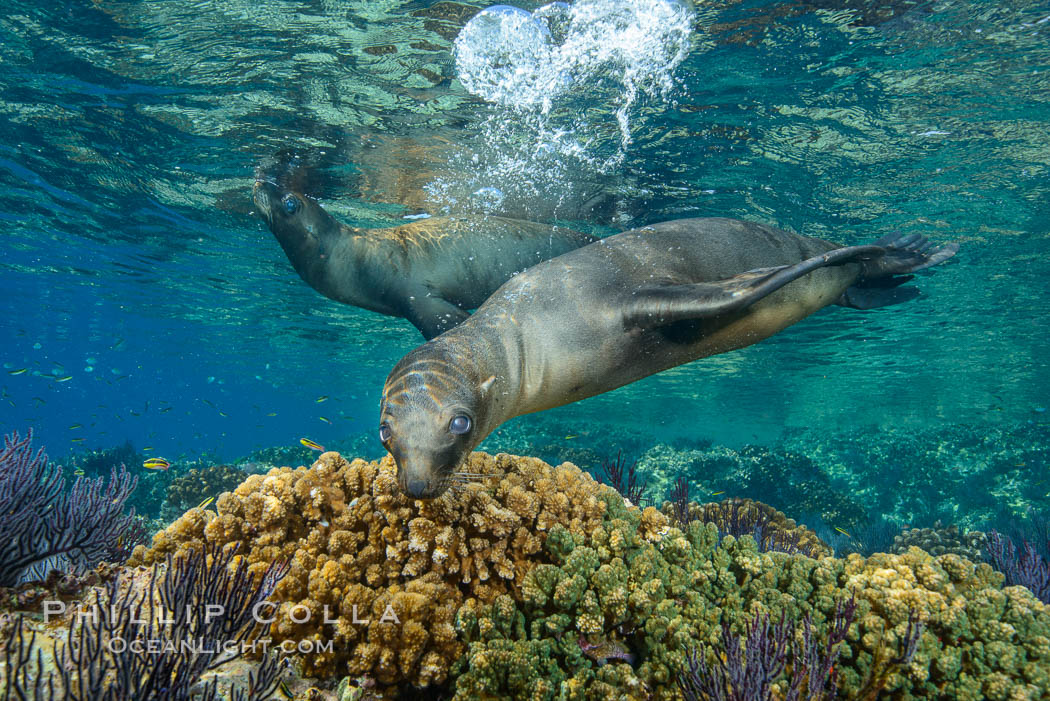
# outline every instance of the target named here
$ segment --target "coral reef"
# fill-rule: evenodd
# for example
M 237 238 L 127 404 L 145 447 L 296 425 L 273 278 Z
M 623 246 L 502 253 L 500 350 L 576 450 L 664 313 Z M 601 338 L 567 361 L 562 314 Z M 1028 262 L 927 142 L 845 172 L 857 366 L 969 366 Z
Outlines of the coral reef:
M 778 508 L 788 513 L 818 515 L 825 521 L 846 528 L 865 520 L 867 509 L 850 494 L 807 455 L 777 447 L 744 446 L 738 450 L 723 446 L 692 449 L 676 449 L 663 444 L 649 449 L 641 456 L 639 468 L 651 475 L 650 485 L 656 495 L 670 492 L 675 479 L 686 478 L 699 495 L 721 492 L 777 504 Z
M 204 543 L 200 549 L 168 558 L 147 572 L 125 571 L 110 577 L 71 613 L 69 607 L 49 602 L 42 625 L 18 615 L 8 622 L 3 642 L 2 688 L 22 699 L 66 699 L 70 701 L 122 701 L 126 699 L 182 699 L 252 701 L 269 698 L 276 691 L 284 666 L 275 656 L 263 654 L 261 663 L 248 673 L 246 687 L 221 685 L 213 672 L 236 659 L 258 642 L 265 627 L 258 624 L 257 613 L 287 570 L 287 564 L 272 564 L 258 577 L 250 573 L 247 563 L 236 555 L 236 546 L 221 549 Z M 67 626 L 50 647 L 37 643 L 37 634 L 50 635 L 49 616 L 62 616 Z
M 732 498 L 700 505 L 687 500 L 687 491 L 683 480 L 673 493 L 675 500 L 663 504 L 660 511 L 683 527 L 692 521 L 714 524 L 720 536 L 730 535 L 736 538 L 746 535 L 752 536 L 758 544 L 760 550 L 764 552 L 773 550 L 793 554 L 799 553 L 818 558 L 832 555 L 832 550 L 815 532 L 787 517 L 783 513 L 764 503 L 744 498 Z
M 392 459 L 370 463 L 326 453 L 310 468 L 284 468 L 251 478 L 216 502 L 217 514 L 194 509 L 133 554 L 134 563 L 155 562 L 207 540 L 237 544 L 252 571 L 261 571 L 275 560 L 292 557 L 290 572 L 270 597 L 280 605 L 271 632 L 275 640 L 335 641 L 333 652 L 302 658 L 303 672 L 333 679 L 352 675 L 384 689 L 449 685 L 457 698 L 678 698 L 677 677 L 697 645 L 718 646 L 726 626 L 743 633 L 756 615 L 810 621 L 813 641 L 832 639 L 838 604 L 854 596 L 856 615 L 835 665 L 840 693 L 851 698 L 875 691 L 897 696 L 991 699 L 1031 697 L 1050 686 L 1050 610 L 1022 587 L 1002 588 L 1002 574 L 951 554 L 936 557 L 915 547 L 904 553 L 839 559 L 761 550 L 752 536 L 719 535 L 716 525 L 693 522 L 679 529 L 660 510 L 628 507 L 620 496 L 570 464 L 552 467 L 536 459 L 474 453 L 464 470 L 488 476 L 432 501 L 411 501 L 398 492 Z M 908 638 L 915 637 L 911 663 L 891 665 Z
M 131 442 L 126 440 L 124 444 L 106 449 L 96 449 L 72 456 L 69 462 L 71 468 L 82 470 L 87 477 L 103 477 L 111 473 L 114 469 L 141 464 L 144 458 L 134 447 Z
M 410 501 L 397 488 L 395 467 L 389 457 L 380 463 L 349 462 L 332 452 L 322 454 L 312 468 L 272 470 L 267 476 L 254 475 L 216 502 L 217 515 L 194 509 L 154 537 L 152 550 L 136 550 L 132 563 L 147 563 L 196 544 L 205 536 L 219 543 L 238 542 L 253 568 L 261 568 L 276 559 L 292 558 L 291 572 L 274 593 L 282 603 L 273 632 L 274 640 L 333 640 L 335 651 L 303 659 L 305 673 L 332 676 L 369 674 L 386 685 L 407 682 L 420 686 L 444 682 L 449 668 L 465 649 L 452 628 L 457 609 L 468 597 L 487 603 L 507 592 L 538 563 L 545 533 L 558 523 L 581 535 L 599 524 L 606 507 L 595 482 L 572 464 L 553 469 L 538 460 L 473 454 L 463 470 L 495 477 L 466 486 L 448 497 L 430 502 Z M 295 624 L 289 614 L 308 610 L 310 620 Z
M 167 489 L 166 497 L 168 505 L 177 509 L 180 514 L 211 497 L 217 497 L 220 493 L 232 490 L 244 480 L 247 475 L 244 471 L 229 465 L 220 464 L 199 468 L 193 468 L 173 478 Z
M 845 492 L 872 512 L 901 523 L 924 525 L 939 520 L 956 524 L 962 529 L 977 529 L 988 523 L 1001 523 L 1003 514 L 1023 515 L 1030 510 L 1046 512 L 1050 507 L 1050 498 L 1040 480 L 1032 478 L 1035 469 L 1050 464 L 1050 423 L 1029 421 L 1000 425 L 938 424 L 927 428 L 903 427 L 873 428 L 860 427 L 835 435 L 806 430 L 795 431 L 781 442 L 786 449 L 804 451 L 830 475 L 848 484 Z M 873 469 L 877 469 L 880 479 L 871 479 Z M 788 508 L 781 501 L 775 501 L 780 508 Z
M 647 480 L 638 473 L 637 468 L 638 461 L 629 464 L 618 450 L 615 460 L 602 460 L 600 474 L 601 481 L 607 484 L 623 496 L 631 504 L 642 506 L 646 505 Z
M 714 649 L 710 666 L 704 652 L 690 651 L 687 669 L 677 679 L 686 701 L 762 701 L 772 698 L 773 684 L 790 668 L 790 681 L 782 697 L 787 701 L 798 701 L 804 684 L 808 701 L 827 701 L 835 698 L 838 680 L 835 664 L 839 654 L 839 645 L 845 640 L 856 611 L 855 601 L 851 599 L 837 605 L 826 641 L 817 641 L 812 634 L 812 622 L 808 616 L 804 619 L 800 634 L 796 636 L 796 624 L 782 615 L 778 624 L 772 624 L 768 614 L 757 614 L 747 625 L 744 645 L 728 624 L 723 624 L 721 649 Z M 901 664 L 910 662 L 907 652 L 899 658 Z M 916 641 L 921 631 L 917 627 L 911 639 Z
M 1024 586 L 1043 602 L 1050 605 L 1050 563 L 1038 553 L 1034 544 L 1027 540 L 1023 540 L 1023 553 L 1018 557 L 1013 540 L 993 530 L 988 537 L 987 549 L 989 563 L 1005 576 L 1006 584 L 1012 586 Z
M 42 448 L 34 454 L 30 445 L 33 436 L 31 430 L 24 439 L 15 433 L 5 437 L 4 449 L 0 453 L 0 586 L 14 586 L 33 566 L 40 569 L 55 568 L 76 572 L 84 571 L 100 561 L 123 555 L 124 538 L 139 536 L 133 511 L 125 516 L 124 505 L 136 485 L 136 478 L 128 474 L 122 466 L 119 472 L 114 468 L 107 485 L 104 478 L 79 477 L 67 493 L 61 468 L 50 463 Z M 31 576 L 46 576 L 46 572 L 33 572 Z
M 918 547 L 936 556 L 951 553 L 975 562 L 981 561 L 987 544 L 987 536 L 981 531 L 961 533 L 956 525 L 945 527 L 938 521 L 932 528 L 916 528 L 906 529 L 899 535 L 894 538 L 893 545 L 889 552 L 896 553 L 903 553 L 913 546 Z

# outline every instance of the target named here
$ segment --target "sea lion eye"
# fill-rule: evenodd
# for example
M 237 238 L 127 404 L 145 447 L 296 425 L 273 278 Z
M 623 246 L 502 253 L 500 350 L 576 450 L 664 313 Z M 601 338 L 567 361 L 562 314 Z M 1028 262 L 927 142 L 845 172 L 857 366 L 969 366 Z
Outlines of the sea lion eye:
M 384 423 L 379 426 L 379 437 L 381 442 L 385 443 L 391 439 L 392 432 L 388 424 Z
M 451 421 L 449 425 L 449 429 L 453 434 L 462 435 L 470 431 L 472 423 L 470 417 L 463 415 L 456 415 Z
M 282 202 L 285 212 L 289 215 L 294 214 L 300 210 L 302 204 L 298 197 L 292 194 L 287 194 L 282 198 Z

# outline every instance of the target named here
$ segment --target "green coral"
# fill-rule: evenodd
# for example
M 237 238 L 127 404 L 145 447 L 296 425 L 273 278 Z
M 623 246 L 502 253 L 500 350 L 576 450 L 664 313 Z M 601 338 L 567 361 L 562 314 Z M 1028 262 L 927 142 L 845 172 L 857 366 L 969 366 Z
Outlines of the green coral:
M 252 476 L 207 513 L 195 508 L 154 539 L 152 550 L 136 549 L 137 562 L 154 562 L 208 537 L 212 542 L 238 542 L 252 567 L 265 567 L 276 559 L 291 559 L 291 569 L 272 597 L 283 611 L 300 604 L 318 615 L 302 626 L 281 618 L 269 630 L 275 640 L 335 640 L 334 653 L 304 658 L 312 673 L 330 680 L 348 675 L 374 681 L 377 694 L 440 685 L 452 689 L 457 699 L 678 699 L 676 678 L 692 648 L 720 644 L 723 623 L 740 634 L 757 613 L 811 619 L 817 641 L 824 638 L 838 602 L 856 596 L 856 617 L 837 663 L 844 698 L 1036 698 L 1050 686 L 1050 610 L 1022 587 L 1002 588 L 1003 576 L 951 553 L 935 557 L 922 550 L 840 559 L 761 551 L 751 536 L 719 538 L 715 525 L 693 522 L 681 530 L 655 508 L 638 509 L 570 464 L 553 468 L 535 459 L 471 454 L 466 469 L 486 477 L 438 500 L 411 501 L 398 491 L 393 461 L 349 463 L 328 452 L 311 467 Z M 925 625 L 914 660 L 905 667 L 891 663 L 914 611 Z M 354 625 L 348 606 L 354 602 L 372 621 L 367 627 Z M 390 602 L 402 625 L 383 624 L 378 618 Z M 319 620 L 326 604 L 339 619 L 333 624 Z
M 679 698 L 675 680 L 688 651 L 702 643 L 718 646 L 723 622 L 740 633 L 757 612 L 798 619 L 810 614 L 818 640 L 825 636 L 838 602 L 856 595 L 857 615 L 839 659 L 840 695 L 848 699 L 888 693 L 903 698 L 1034 698 L 1050 684 L 1050 611 L 1023 588 L 1000 589 L 1003 578 L 986 565 L 976 565 L 955 555 L 934 556 L 915 548 L 901 555 L 818 559 L 775 552 L 761 553 L 752 537 L 719 539 L 714 525 L 690 524 L 684 531 L 667 526 L 658 538 L 643 536 L 643 514 L 610 497 L 603 525 L 581 537 L 555 525 L 544 546 L 551 562 L 532 569 L 522 583 L 519 600 L 507 594 L 491 606 L 464 605 L 457 619 L 457 631 L 469 644 L 469 653 L 457 669 L 456 698 Z M 891 663 L 913 610 L 926 625 L 914 660 L 903 669 Z M 603 665 L 582 653 L 583 646 L 611 646 L 630 651 L 639 662 L 632 666 L 611 658 Z

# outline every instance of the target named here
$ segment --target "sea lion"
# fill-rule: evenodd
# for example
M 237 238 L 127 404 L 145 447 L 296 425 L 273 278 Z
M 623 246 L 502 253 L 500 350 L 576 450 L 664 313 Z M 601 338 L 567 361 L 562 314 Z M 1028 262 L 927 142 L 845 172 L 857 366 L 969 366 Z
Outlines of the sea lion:
M 745 221 L 712 218 L 675 220 L 614 235 L 535 266 L 509 280 L 462 324 L 405 355 L 389 374 L 382 395 L 380 439 L 396 460 L 401 490 L 415 498 L 437 498 L 455 481 L 459 462 L 495 428 L 512 417 L 558 406 L 603 393 L 680 364 L 757 343 L 830 304 L 866 309 L 898 303 L 918 296 L 916 288 L 898 288 L 914 272 L 945 261 L 957 252 L 957 243 L 934 248 L 922 235 L 889 235 L 870 245 L 847 247 Z
M 596 237 L 562 227 L 492 216 L 462 217 L 431 217 L 396 227 L 375 229 L 354 228 L 340 223 L 315 201 L 287 184 L 261 179 L 255 182 L 252 199 L 300 277 L 317 291 L 334 300 L 383 314 L 406 318 L 429 340 L 466 319 L 489 295 L 512 276 L 540 262 L 595 241 Z

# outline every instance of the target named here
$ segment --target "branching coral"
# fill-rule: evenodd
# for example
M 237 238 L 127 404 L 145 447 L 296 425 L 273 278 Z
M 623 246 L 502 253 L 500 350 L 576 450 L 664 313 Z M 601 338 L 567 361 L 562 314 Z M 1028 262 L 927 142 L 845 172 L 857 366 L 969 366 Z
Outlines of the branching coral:
M 790 680 L 783 694 L 784 701 L 797 701 L 802 698 L 812 701 L 826 701 L 835 698 L 837 687 L 837 671 L 834 666 L 839 654 L 839 646 L 845 639 L 856 609 L 853 598 L 838 604 L 825 641 L 817 641 L 813 635 L 811 619 L 807 616 L 800 632 L 796 636 L 796 626 L 782 614 L 779 623 L 773 625 L 768 614 L 758 614 L 746 625 L 746 641 L 742 646 L 740 638 L 727 623 L 723 623 L 722 651 L 715 650 L 714 661 L 709 668 L 705 653 L 690 652 L 687 669 L 677 680 L 687 701 L 765 701 L 772 698 L 773 683 L 790 667 Z
M 1018 558 L 1014 543 L 1009 537 L 992 530 L 988 538 L 988 559 L 991 565 L 1005 576 L 1006 584 L 1012 586 L 1016 585 L 1025 587 L 1044 603 L 1050 604 L 1050 563 L 1037 552 L 1033 543 L 1026 540 L 1022 543 L 1024 551 Z
M 602 460 L 601 469 L 602 479 L 632 504 L 644 506 L 643 502 L 646 498 L 647 484 L 647 479 L 640 476 L 637 470 L 638 461 L 629 464 L 618 450 L 615 460 Z
M 672 501 L 663 503 L 662 512 L 675 520 L 681 528 L 693 521 L 714 524 L 721 536 L 730 535 L 736 538 L 746 535 L 752 536 L 763 552 L 773 550 L 792 554 L 800 553 L 817 558 L 833 554 L 831 548 L 818 537 L 816 533 L 788 518 L 782 513 L 764 503 L 742 498 L 733 498 L 701 505 L 688 501 L 688 487 L 684 479 L 678 481 L 672 495 Z
M 0 453 L 0 586 L 13 586 L 27 569 L 45 561 L 58 564 L 64 569 L 83 570 L 118 551 L 123 539 L 136 524 L 133 510 L 127 516 L 123 513 L 124 505 L 138 481 L 122 467 L 119 472 L 114 468 L 108 486 L 103 479 L 78 478 L 70 491 L 66 491 L 61 469 L 50 463 L 42 448 L 34 454 L 30 446 L 32 435 L 30 431 L 24 439 L 16 433 L 5 437 L 5 447 Z
M 249 566 L 259 571 L 276 559 L 293 557 L 290 572 L 271 597 L 280 607 L 271 631 L 276 640 L 334 641 L 334 651 L 302 659 L 304 672 L 329 677 L 366 676 L 382 688 L 449 684 L 458 698 L 678 698 L 677 677 L 691 648 L 718 645 L 726 623 L 738 632 L 757 615 L 811 621 L 813 641 L 826 641 L 834 629 L 837 603 L 855 595 L 856 615 L 836 663 L 840 694 L 853 699 L 870 695 L 1003 699 L 1035 695 L 1050 684 L 1050 612 L 1023 588 L 1003 588 L 1000 574 L 951 554 L 935 557 L 914 547 L 904 554 L 839 559 L 761 550 L 752 535 L 719 535 L 717 526 L 694 521 L 679 529 L 659 510 L 628 507 L 622 498 L 570 464 L 551 467 L 535 459 L 473 454 L 463 470 L 488 476 L 431 502 L 407 500 L 397 489 L 394 462 L 349 462 L 327 452 L 311 468 L 281 469 L 250 478 L 217 502 L 217 514 L 192 510 L 133 556 L 133 562 L 154 562 L 208 538 L 220 543 L 237 542 Z M 912 661 L 894 663 L 908 638 L 914 638 Z
M 273 656 L 264 656 L 261 666 L 249 675 L 248 690 L 234 688 L 221 696 L 217 678 L 203 679 L 205 674 L 240 656 L 260 636 L 259 610 L 287 570 L 287 564 L 272 564 L 259 578 L 250 573 L 247 563 L 235 555 L 236 547 L 221 549 L 207 545 L 154 566 L 145 580 L 132 573 L 109 580 L 86 610 L 76 614 L 64 642 L 56 642 L 51 652 L 58 673 L 46 672 L 41 649 L 34 648 L 36 634 L 25 637 L 23 619 L 18 616 L 6 636 L 4 656 L 4 688 L 22 698 L 44 699 L 61 698 L 71 701 L 123 701 L 127 699 L 167 699 L 174 701 L 195 698 L 205 701 L 229 698 L 253 701 L 268 698 L 277 688 L 282 667 Z
M 453 627 L 456 611 L 468 597 L 486 603 L 511 590 L 539 563 L 545 534 L 559 523 L 581 538 L 600 523 L 607 505 L 598 492 L 613 493 L 570 464 L 554 468 L 534 459 L 472 454 L 464 471 L 491 476 L 431 502 L 408 500 L 396 486 L 396 467 L 389 457 L 378 463 L 358 460 L 349 463 L 336 453 L 324 453 L 311 468 L 273 470 L 267 476 L 255 475 L 216 502 L 217 516 L 193 509 L 153 539 L 153 549 L 137 551 L 132 562 L 151 562 L 208 538 L 221 543 L 237 542 L 253 568 L 261 568 L 276 559 L 292 558 L 291 572 L 274 593 L 281 603 L 273 633 L 276 640 L 334 641 L 334 652 L 314 654 L 302 661 L 307 674 L 342 675 L 369 674 L 385 684 L 408 682 L 421 686 L 444 682 L 450 666 L 465 649 Z

